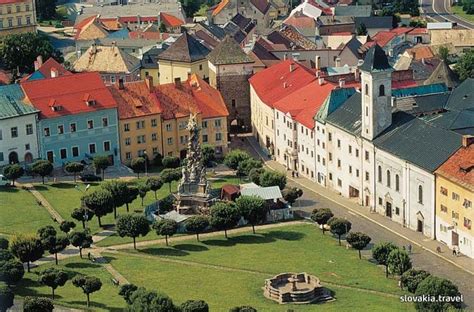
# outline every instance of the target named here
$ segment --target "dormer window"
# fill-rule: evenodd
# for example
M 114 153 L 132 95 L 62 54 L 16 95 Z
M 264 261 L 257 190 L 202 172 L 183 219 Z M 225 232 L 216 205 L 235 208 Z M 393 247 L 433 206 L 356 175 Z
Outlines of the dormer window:
M 94 106 L 96 103 L 96 101 L 94 100 L 87 100 L 86 102 L 87 106 Z
M 90 97 L 91 96 L 87 93 L 86 93 L 83 98 L 87 106 L 94 106 L 96 103 L 96 101 Z

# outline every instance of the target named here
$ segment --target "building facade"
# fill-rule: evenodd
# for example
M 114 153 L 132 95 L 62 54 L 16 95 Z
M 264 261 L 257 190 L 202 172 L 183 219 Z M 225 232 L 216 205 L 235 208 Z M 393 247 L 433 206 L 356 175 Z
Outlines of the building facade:
M 0 2 L 0 38 L 11 34 L 15 34 L 32 32 L 36 32 L 37 23 L 36 18 L 35 1 L 31 0 L 8 0 Z

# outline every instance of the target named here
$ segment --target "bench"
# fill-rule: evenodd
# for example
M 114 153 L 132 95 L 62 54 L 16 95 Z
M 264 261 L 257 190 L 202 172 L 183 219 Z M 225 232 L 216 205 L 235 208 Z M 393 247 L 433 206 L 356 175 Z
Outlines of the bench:
M 119 286 L 120 285 L 119 281 L 113 278 L 111 278 L 111 280 L 114 285 L 115 286 Z

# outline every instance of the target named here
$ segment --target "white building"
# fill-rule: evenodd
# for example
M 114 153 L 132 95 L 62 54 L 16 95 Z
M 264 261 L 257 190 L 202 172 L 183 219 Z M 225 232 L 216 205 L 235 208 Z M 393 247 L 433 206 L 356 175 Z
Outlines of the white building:
M 34 159 L 38 158 L 38 144 L 36 123 L 38 111 L 33 107 L 25 104 L 21 102 L 24 96 L 20 86 L 15 84 L 0 87 L 0 166 L 15 163 L 31 163 Z

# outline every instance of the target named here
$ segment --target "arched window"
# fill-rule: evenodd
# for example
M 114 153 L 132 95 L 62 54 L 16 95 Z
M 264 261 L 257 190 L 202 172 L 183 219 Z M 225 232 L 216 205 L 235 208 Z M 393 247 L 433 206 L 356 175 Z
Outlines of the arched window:
M 399 177 L 398 173 L 395 177 L 395 187 L 396 191 L 399 191 L 400 184 L 399 183 Z
M 368 95 L 369 91 L 367 90 L 369 89 L 368 84 L 365 84 L 365 95 Z
M 382 170 L 381 166 L 378 166 L 378 182 L 382 182 Z
M 391 185 L 391 174 L 389 170 L 388 169 L 386 173 L 387 177 L 387 181 L 386 184 L 387 182 L 387 187 L 390 187 Z
M 418 191 L 418 202 L 421 204 L 423 204 L 423 187 L 420 185 L 419 184 Z
M 379 86 L 379 96 L 385 96 L 385 88 L 383 84 Z

